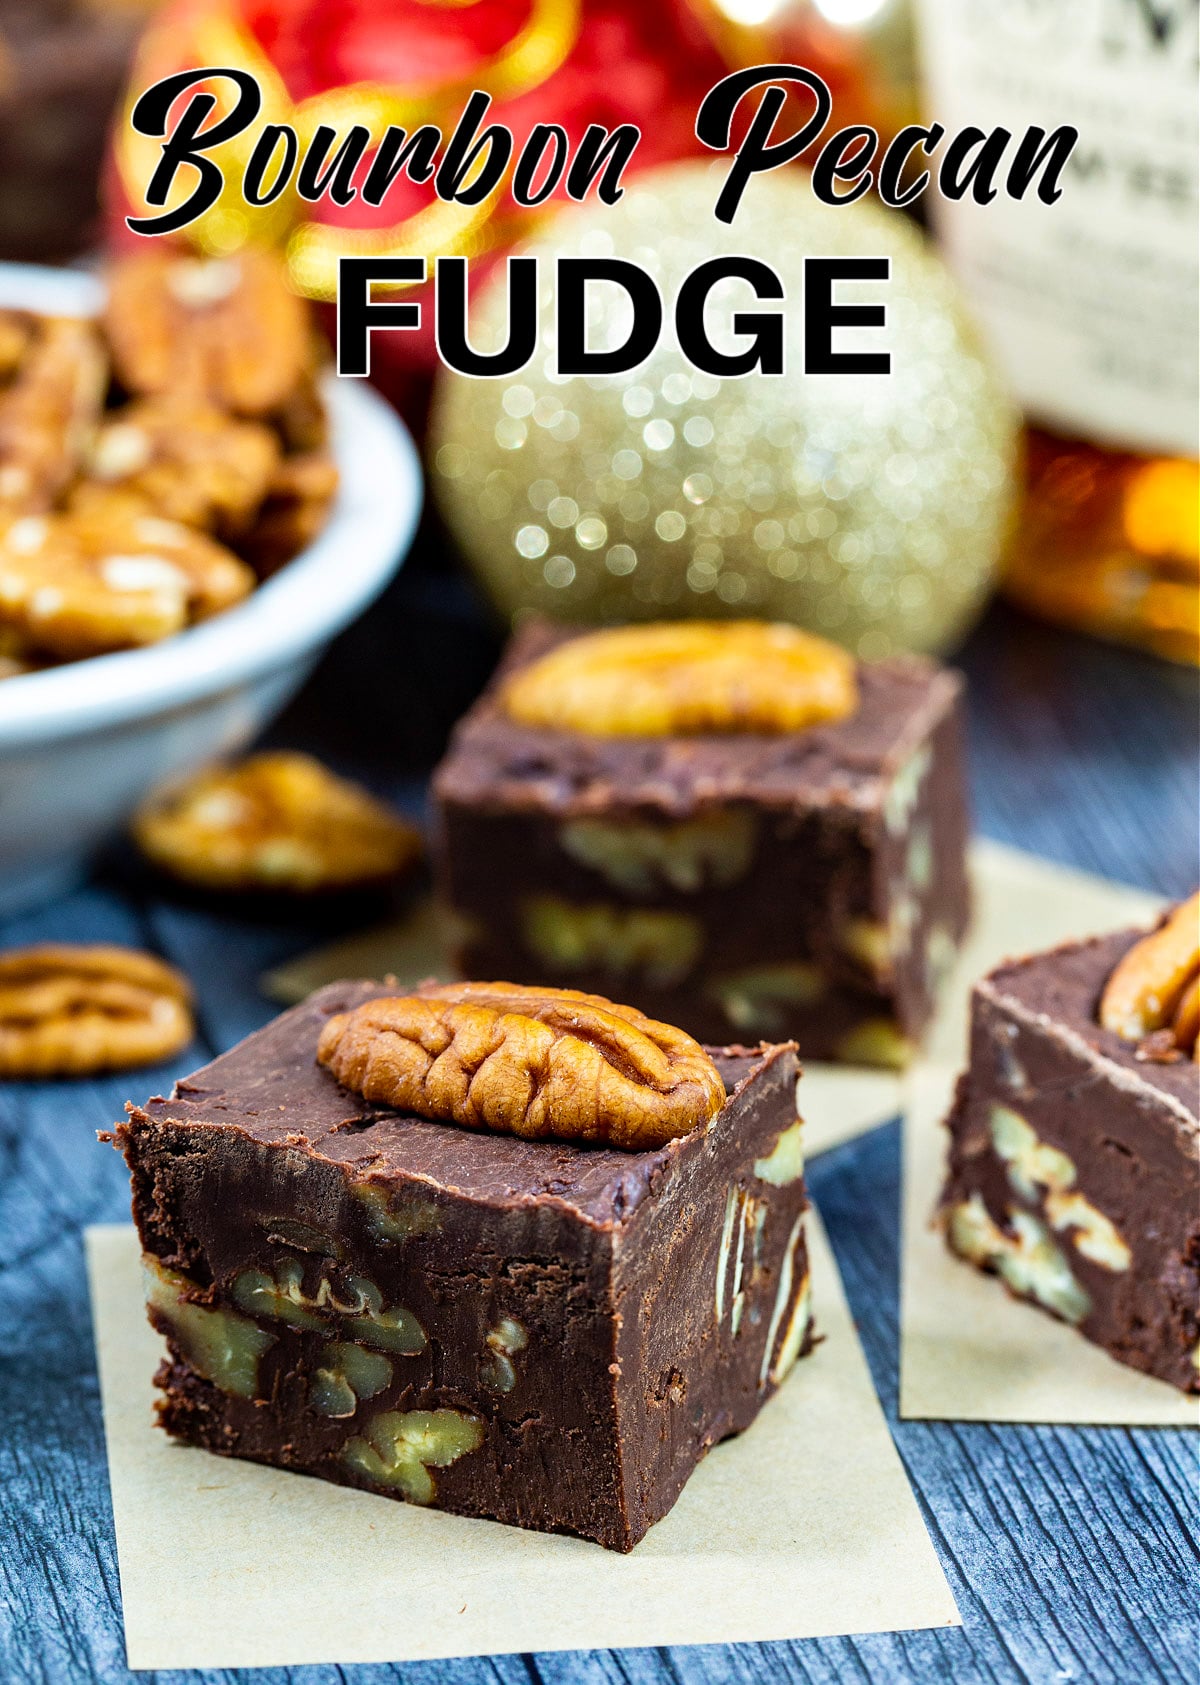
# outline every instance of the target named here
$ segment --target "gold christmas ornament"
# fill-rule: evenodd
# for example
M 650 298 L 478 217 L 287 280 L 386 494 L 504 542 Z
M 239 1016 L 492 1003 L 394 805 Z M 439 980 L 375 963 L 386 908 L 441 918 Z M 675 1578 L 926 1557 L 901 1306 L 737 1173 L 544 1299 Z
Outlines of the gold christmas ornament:
M 637 179 L 615 207 L 569 208 L 523 250 L 540 258 L 542 344 L 533 362 L 509 378 L 472 379 L 441 370 L 431 423 L 429 454 L 433 489 L 451 531 L 498 608 L 509 617 L 536 610 L 564 620 L 605 622 L 693 615 L 792 620 L 874 659 L 902 649 L 941 650 L 962 636 L 987 598 L 1012 506 L 1018 435 L 1017 415 L 966 324 L 952 282 L 917 230 L 901 215 L 867 200 L 832 208 L 814 199 L 806 176 L 795 169 L 752 180 L 732 227 L 712 216 L 722 169 L 703 163 L 670 166 Z M 555 373 L 554 258 L 567 255 L 622 256 L 652 272 L 663 295 L 666 325 L 650 358 L 628 375 L 562 378 Z M 785 286 L 785 304 L 755 300 L 744 280 L 720 283 L 705 315 L 713 343 L 727 352 L 744 346 L 730 325 L 735 310 L 786 311 L 786 375 L 722 379 L 697 371 L 678 350 L 670 324 L 679 283 L 701 262 L 725 253 L 755 256 L 775 268 Z M 841 301 L 886 303 L 886 328 L 836 328 L 835 350 L 891 350 L 890 375 L 804 375 L 803 370 L 803 259 L 808 255 L 890 256 L 889 281 L 840 283 Z M 478 351 L 496 350 L 507 338 L 506 276 L 501 268 L 471 301 L 470 338 Z M 588 348 L 619 345 L 629 332 L 629 301 L 618 287 L 599 283 L 588 290 Z

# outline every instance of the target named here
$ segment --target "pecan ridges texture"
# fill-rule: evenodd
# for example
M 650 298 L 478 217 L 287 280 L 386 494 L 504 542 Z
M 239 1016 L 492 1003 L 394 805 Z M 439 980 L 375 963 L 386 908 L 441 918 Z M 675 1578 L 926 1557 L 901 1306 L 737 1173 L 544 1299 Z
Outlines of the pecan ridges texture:
M 327 1021 L 319 1040 L 318 1058 L 339 1081 L 368 1100 L 430 1118 L 537 1139 L 554 1137 L 636 1150 L 657 1147 L 711 1120 L 725 1100 L 724 1085 L 714 1064 L 698 1043 L 681 1031 L 596 995 L 512 985 L 512 983 L 430 986 L 418 994 L 377 999 Z

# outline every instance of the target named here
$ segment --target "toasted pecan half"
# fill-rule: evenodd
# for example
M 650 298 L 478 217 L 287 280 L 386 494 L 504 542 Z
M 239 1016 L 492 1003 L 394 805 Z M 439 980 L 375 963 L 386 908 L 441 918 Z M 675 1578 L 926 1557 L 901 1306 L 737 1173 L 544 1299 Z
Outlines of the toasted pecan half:
M 844 717 L 857 707 L 856 664 L 849 652 L 793 626 L 753 621 L 682 621 L 603 630 L 569 640 L 511 676 L 501 695 L 506 713 L 523 724 L 603 735 L 691 735 L 721 733 L 785 733 Z
M 344 889 L 393 879 L 414 865 L 423 850 L 419 831 L 364 789 L 337 776 L 312 756 L 290 751 L 261 752 L 235 764 L 210 766 L 153 794 L 135 816 L 132 828 L 135 840 L 151 861 L 178 878 L 211 889 L 280 891 L 297 894 Z
M 82 1075 L 137 1066 L 169 1057 L 187 1044 L 193 1033 L 190 986 L 182 974 L 151 954 L 112 945 L 80 945 L 51 943 L 0 953 L 0 1078 L 33 1078 Z
M 1168 913 L 1160 925 L 1128 950 L 1110 975 L 1101 999 L 1099 1015 L 1101 1024 L 1126 1040 L 1139 1042 L 1168 1030 L 1176 1048 L 1198 1055 L 1197 1030 L 1200 1025 L 1200 890 Z
M 246 247 L 230 258 L 196 258 L 153 247 L 120 260 L 111 267 L 105 324 L 118 378 L 129 393 L 139 395 L 182 395 L 205 400 L 242 417 L 262 418 L 286 406 L 308 376 L 314 347 L 304 303 L 288 288 L 280 259 L 260 248 Z
M 419 993 L 370 1001 L 326 1022 L 316 1055 L 344 1085 L 368 1099 L 435 1119 L 537 1139 L 558 1138 L 636 1150 L 657 1147 L 712 1120 L 725 1101 L 724 1083 L 707 1052 L 686 1033 L 602 997 L 572 990 L 521 986 L 500 982 L 425 986 Z

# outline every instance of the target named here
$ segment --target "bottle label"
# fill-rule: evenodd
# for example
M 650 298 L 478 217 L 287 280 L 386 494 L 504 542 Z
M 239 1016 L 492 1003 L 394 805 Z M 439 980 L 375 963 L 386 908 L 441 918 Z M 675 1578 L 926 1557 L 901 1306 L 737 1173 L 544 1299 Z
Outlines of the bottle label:
M 932 184 L 926 199 L 947 260 L 1027 415 L 1055 430 L 1147 454 L 1196 455 L 1200 397 L 1197 378 L 1198 250 L 1198 0 L 919 0 L 927 117 L 952 133 L 968 125 L 987 131 L 1000 125 L 1019 137 L 1031 122 L 1049 131 L 1068 123 L 1080 131 L 1055 204 L 1045 206 L 1033 193 L 1018 203 L 1005 195 L 1001 170 L 996 198 L 987 205 L 944 199 Z

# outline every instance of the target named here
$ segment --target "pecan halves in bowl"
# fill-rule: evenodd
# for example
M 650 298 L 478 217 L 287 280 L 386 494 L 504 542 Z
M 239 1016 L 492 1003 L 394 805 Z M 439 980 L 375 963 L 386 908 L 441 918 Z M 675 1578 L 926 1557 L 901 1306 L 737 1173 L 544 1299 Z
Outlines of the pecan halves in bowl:
M 754 621 L 719 622 L 689 621 L 608 629 L 568 640 L 508 679 L 501 699 L 508 715 L 522 724 L 605 735 L 691 735 L 725 733 L 786 733 L 847 716 L 858 706 L 855 658 L 841 648 L 794 626 Z
M 326 522 L 340 479 L 333 457 L 324 447 L 283 457 L 275 469 L 252 527 L 241 537 L 240 550 L 261 578 L 268 577 L 316 538 Z
M 15 514 L 48 509 L 73 477 L 101 411 L 107 375 L 107 358 L 94 325 L 86 320 L 32 316 L 22 312 L 0 311 L 0 510 Z
M 254 519 L 280 466 L 280 445 L 272 429 L 260 423 L 240 420 L 204 402 L 168 398 L 136 400 L 108 414 L 96 433 L 84 460 L 85 475 L 69 493 L 72 509 L 101 504 L 116 490 L 142 501 L 148 513 L 219 534 L 224 539 L 240 536 Z
M 156 1062 L 181 1050 L 192 1038 L 191 989 L 181 973 L 149 953 L 107 945 L 44 944 L 0 954 L 0 1078 L 12 1079 L 86 1075 Z
M 304 303 L 287 287 L 282 262 L 264 250 L 248 246 L 232 257 L 196 258 L 150 249 L 120 260 L 111 268 L 105 324 L 118 378 L 128 393 L 140 395 L 188 394 L 245 417 L 265 417 L 285 405 L 307 376 L 314 352 Z
M 322 1030 L 316 1056 L 342 1084 L 371 1101 L 439 1120 L 535 1139 L 556 1138 L 636 1150 L 658 1147 L 712 1120 L 725 1101 L 724 1083 L 711 1059 L 688 1034 L 596 995 L 499 983 L 469 983 L 427 987 L 418 994 L 378 999 L 330 1019 Z
M 1200 1025 L 1200 890 L 1170 912 L 1160 925 L 1129 949 L 1114 969 L 1103 992 L 1099 1014 L 1101 1025 L 1125 1039 L 1138 1042 L 1167 1033 L 1174 1048 L 1200 1058 L 1197 1030 Z

